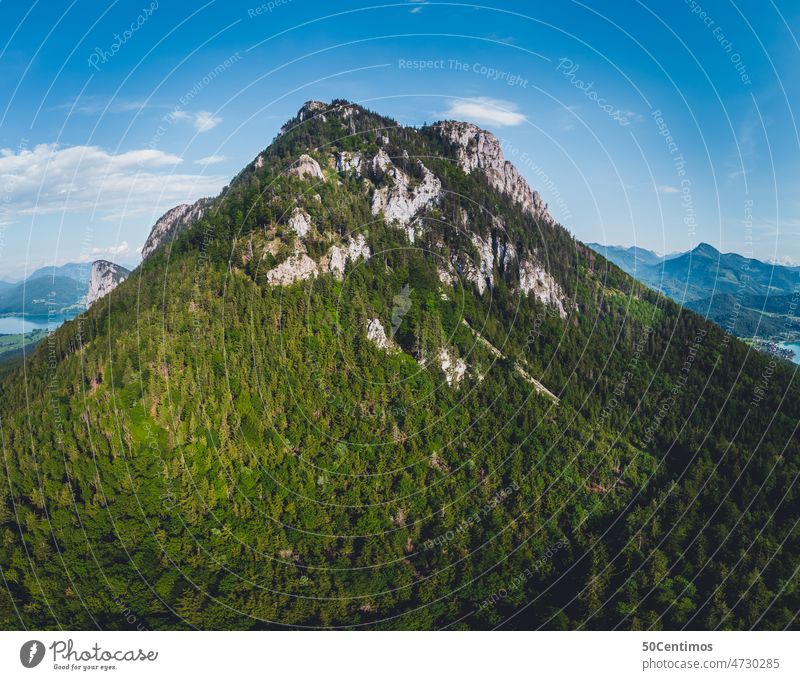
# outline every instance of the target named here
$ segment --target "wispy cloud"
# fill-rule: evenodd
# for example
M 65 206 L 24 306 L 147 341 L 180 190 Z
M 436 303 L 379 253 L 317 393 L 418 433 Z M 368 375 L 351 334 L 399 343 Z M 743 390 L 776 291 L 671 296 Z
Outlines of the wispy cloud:
M 194 163 L 200 165 L 205 166 L 219 163 L 227 160 L 227 157 L 222 155 L 210 155 L 208 156 L 194 161 Z
M 470 121 L 475 121 L 492 124 L 499 126 L 513 126 L 521 124 L 525 120 L 525 116 L 516 110 L 516 105 L 510 102 L 484 97 L 469 99 L 453 100 L 448 109 L 444 114 L 446 117 Z
M 130 247 L 127 241 L 122 241 L 119 245 L 104 248 L 94 247 L 91 251 L 93 258 L 100 255 L 112 257 L 122 255 L 126 255 L 130 253 Z
M 74 98 L 56 106 L 56 109 L 71 111 L 73 113 L 87 114 L 108 113 L 122 113 L 140 110 L 153 105 L 146 105 L 144 101 L 134 100 L 130 100 L 119 98 L 111 99 L 107 97 L 85 95 L 79 98 Z
M 0 149 L 0 186 L 6 187 L 7 195 L 0 212 L 0 224 L 9 224 L 23 216 L 62 213 L 99 213 L 107 218 L 120 218 L 151 213 L 156 209 L 215 193 L 225 184 L 226 178 L 199 174 L 181 174 L 174 172 L 183 159 L 178 156 L 153 149 L 138 149 L 116 154 L 95 146 L 59 147 L 53 144 L 41 144 L 29 149 L 16 150 Z
M 658 185 L 655 190 L 660 194 L 673 194 L 680 193 L 680 188 L 670 185 Z
M 198 132 L 208 132 L 222 122 L 222 118 L 215 116 L 210 112 L 206 111 L 191 112 L 184 111 L 176 111 L 170 114 L 173 121 L 182 121 L 191 123 Z

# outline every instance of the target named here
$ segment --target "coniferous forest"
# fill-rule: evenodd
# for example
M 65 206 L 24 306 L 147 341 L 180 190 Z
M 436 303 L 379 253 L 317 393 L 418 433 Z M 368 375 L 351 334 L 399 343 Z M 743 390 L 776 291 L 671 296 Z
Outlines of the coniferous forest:
M 413 129 L 343 100 L 316 111 L 305 107 L 198 216 L 176 231 L 114 290 L 46 338 L 0 378 L 0 409 L 3 462 L 0 474 L 0 627 L 7 629 L 268 629 L 272 628 L 467 629 L 781 629 L 794 626 L 800 603 L 798 559 L 800 391 L 792 364 L 756 352 L 718 327 L 647 288 L 580 242 L 546 213 L 528 210 L 480 169 L 465 170 L 460 147 L 435 124 Z M 280 284 L 274 272 L 332 260 L 331 247 L 347 248 L 360 235 L 368 251 L 329 271 Z M 406 223 L 374 209 L 377 194 L 411 205 L 414 217 Z M 525 263 L 536 262 L 539 284 L 524 292 Z M 413 203 L 431 185 L 436 198 Z M 297 213 L 311 226 L 298 230 Z

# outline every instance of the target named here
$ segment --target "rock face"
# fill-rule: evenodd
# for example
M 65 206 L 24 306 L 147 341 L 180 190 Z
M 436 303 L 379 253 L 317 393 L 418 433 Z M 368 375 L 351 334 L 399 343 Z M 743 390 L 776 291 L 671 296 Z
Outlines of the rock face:
M 267 281 L 270 285 L 288 285 L 324 274 L 329 273 L 339 280 L 343 278 L 347 263 L 356 261 L 360 258 L 367 259 L 372 255 L 363 233 L 347 238 L 340 244 L 331 246 L 328 251 L 318 262 L 309 257 L 302 242 L 297 244 L 295 253 L 283 262 L 265 273 Z
M 442 185 L 440 180 L 420 162 L 418 162 L 423 181 L 415 182 L 399 167 L 395 165 L 382 148 L 372 161 L 373 173 L 383 173 L 391 178 L 391 184 L 375 190 L 371 203 L 371 211 L 374 216 L 382 212 L 388 222 L 396 221 L 403 227 L 407 226 L 422 209 L 436 204 L 441 196 Z
M 328 105 L 319 101 L 311 100 L 304 103 L 298 112 L 296 117 L 301 123 L 306 120 L 318 116 L 320 120 L 325 121 L 327 116 L 323 113 L 328 107 Z M 285 134 L 294 125 L 294 121 L 290 121 L 282 126 L 278 136 Z
M 316 100 L 309 100 L 302 106 L 298 113 L 298 118 L 302 121 L 306 120 L 320 114 L 320 112 L 325 111 L 329 106 L 323 102 Z M 325 120 L 323 113 L 322 115 L 322 120 Z
M 341 246 L 335 245 L 330 248 L 326 256 L 321 260 L 321 265 L 333 274 L 339 281 L 343 278 L 346 265 L 349 262 L 354 262 L 361 258 L 368 259 L 371 255 L 371 251 L 363 234 L 359 234 L 355 236 L 348 238 Z
M 387 350 L 395 349 L 396 347 L 395 343 L 387 337 L 385 330 L 379 319 L 370 319 L 367 323 L 367 338 L 377 346 L 382 349 Z
M 317 263 L 306 254 L 301 252 L 293 255 L 283 262 L 267 272 L 266 275 L 267 280 L 270 285 L 289 285 L 295 282 L 318 276 L 319 271 Z
M 446 286 L 453 286 L 457 283 L 457 278 L 454 273 L 450 271 L 450 268 L 446 268 L 443 266 L 439 266 L 437 269 L 437 274 L 440 282 Z
M 456 358 L 445 346 L 439 349 L 438 358 L 440 366 L 445 375 L 446 381 L 449 387 L 457 386 L 459 382 L 463 379 L 467 371 L 467 364 L 460 358 Z
M 343 175 L 356 176 L 369 197 L 370 212 L 403 229 L 410 243 L 423 239 L 431 229 L 429 210 L 444 206 L 443 181 L 421 161 L 411 158 L 408 151 L 390 145 L 389 135 L 384 132 L 376 137 L 378 149 L 374 156 L 363 150 L 334 149 L 326 166 Z M 568 302 L 563 290 L 541 263 L 535 252 L 518 251 L 502 219 L 493 216 L 491 227 L 479 233 L 471 226 L 466 210 L 459 206 L 453 218 L 458 229 L 466 232 L 474 251 L 450 251 L 447 259 L 449 266 L 438 266 L 439 280 L 446 286 L 456 286 L 459 277 L 473 285 L 481 295 L 493 289 L 499 277 L 520 292 L 556 309 L 562 318 L 567 318 Z M 470 123 L 445 120 L 429 129 L 449 143 L 453 159 L 465 173 L 481 173 L 491 187 L 514 202 L 529 216 L 553 222 L 546 205 L 538 193 L 532 190 L 510 161 L 504 159 L 500 143 L 494 135 Z M 342 280 L 348 264 L 372 256 L 364 234 L 353 234 L 345 238 L 318 232 L 308 212 L 298 205 L 289 215 L 285 225 L 297 236 L 292 255 L 266 273 L 266 281 L 273 285 L 287 285 L 326 274 Z M 190 205 L 180 205 L 164 214 L 154 226 L 142 252 L 144 259 L 183 229 L 202 218 L 211 203 L 208 198 Z M 309 100 L 287 126 L 314 119 L 330 122 L 338 118 L 351 129 L 364 110 L 346 102 L 325 103 Z M 288 169 L 286 174 L 313 181 L 326 181 L 325 171 L 310 153 L 302 153 Z M 311 239 L 315 239 L 314 251 L 318 252 L 319 240 L 327 241 L 327 252 L 320 257 L 309 257 Z M 257 171 L 265 166 L 265 156 L 259 155 L 253 165 Z M 454 358 L 448 365 L 458 366 Z M 452 380 L 461 379 L 454 372 Z
M 130 271 L 120 266 L 105 260 L 99 260 L 92 263 L 90 285 L 86 300 L 87 308 L 99 299 L 106 295 L 128 277 Z
M 355 171 L 356 177 L 360 177 L 360 169 L 362 158 L 361 154 L 347 151 L 342 151 L 336 154 L 335 159 L 337 172 L 343 173 L 347 173 L 351 171 Z
M 556 309 L 562 318 L 567 318 L 568 314 L 566 310 L 567 298 L 559 285 L 540 263 L 533 259 L 527 259 L 520 266 L 519 284 L 522 293 L 526 295 L 532 294 L 539 301 Z
M 142 258 L 145 259 L 163 244 L 172 240 L 178 233 L 191 224 L 201 219 L 211 203 L 211 199 L 203 198 L 192 204 L 181 204 L 171 209 L 161 216 L 152 228 L 150 233 L 142 249 Z
M 305 238 L 311 229 L 311 219 L 307 212 L 298 207 L 296 207 L 293 211 L 288 221 L 289 227 L 301 238 Z
M 492 247 L 491 239 L 485 239 L 473 233 L 471 236 L 473 244 L 478 251 L 480 263 L 478 272 L 470 271 L 468 276 L 477 286 L 482 295 L 487 285 L 491 288 L 494 284 L 494 276 L 493 272 L 494 262 L 494 253 Z
M 538 193 L 533 191 L 511 162 L 504 159 L 500 144 L 494 135 L 470 123 L 451 121 L 445 121 L 434 127 L 442 136 L 455 146 L 455 159 L 461 169 L 468 173 L 478 170 L 483 172 L 492 187 L 498 191 L 507 195 L 526 212 L 535 217 L 553 221 L 546 204 Z
M 311 177 L 324 180 L 324 176 L 319 164 L 316 160 L 307 154 L 302 154 L 287 172 L 287 174 L 303 178 L 307 177 Z

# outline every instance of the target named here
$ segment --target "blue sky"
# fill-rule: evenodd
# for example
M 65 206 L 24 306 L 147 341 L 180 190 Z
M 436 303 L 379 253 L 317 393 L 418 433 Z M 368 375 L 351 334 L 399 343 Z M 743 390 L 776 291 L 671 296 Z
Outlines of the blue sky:
M 164 0 L 44 2 L 0 1 L 0 278 L 16 279 L 44 264 L 105 258 L 133 264 L 154 220 L 172 205 L 216 193 L 269 142 L 306 99 L 346 98 L 412 125 L 448 118 L 470 119 L 497 134 L 509 157 L 550 204 L 552 213 L 581 240 L 641 246 L 664 252 L 686 249 L 701 241 L 755 257 L 800 262 L 800 201 L 796 190 L 800 139 L 794 114 L 800 92 L 800 8 L 795 1 L 733 2 L 728 0 L 500 2 L 491 7 L 476 4 L 405 2 L 372 5 L 362 2 L 319 3 L 302 1 L 178 3 Z

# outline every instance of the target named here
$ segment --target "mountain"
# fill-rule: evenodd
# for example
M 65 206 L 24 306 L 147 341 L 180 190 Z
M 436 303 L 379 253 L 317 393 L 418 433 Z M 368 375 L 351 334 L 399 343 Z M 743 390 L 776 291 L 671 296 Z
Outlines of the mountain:
M 0 290 L 0 314 L 26 314 L 30 315 L 67 314 L 76 309 L 83 309 L 83 303 L 86 293 L 86 285 L 80 281 L 62 276 L 43 276 L 17 284 L 11 288 Z
M 663 265 L 654 267 L 654 276 L 663 277 L 659 279 L 662 291 L 676 299 L 685 294 L 687 299 L 699 299 L 717 293 L 759 295 L 788 295 L 800 284 L 800 273 L 789 268 L 765 263 L 733 253 L 723 254 L 708 244 L 702 243 L 691 251 L 665 261 Z
M 580 242 L 553 220 L 540 197 L 501 155 L 495 136 L 470 124 L 448 121 L 414 129 L 344 100 L 306 103 L 273 141 L 193 218 L 160 220 L 145 261 L 107 297 L 55 332 L 0 383 L 5 464 L 0 469 L 0 558 L 5 587 L 0 590 L 0 625 L 9 628 L 255 629 L 297 627 L 577 629 L 780 628 L 795 626 L 800 594 L 793 586 L 800 548 L 796 523 L 800 394 L 789 366 L 753 351 L 711 323 L 642 285 Z
M 130 275 L 130 271 L 114 263 L 104 260 L 97 260 L 92 263 L 90 284 L 86 297 L 86 306 L 89 307 L 99 299 L 108 294 Z
M 634 246 L 627 247 L 621 246 L 608 246 L 595 243 L 589 243 L 586 245 L 599 253 L 618 266 L 624 271 L 634 277 L 645 267 L 661 263 L 664 259 L 655 252 L 640 247 Z
M 800 283 L 800 273 L 794 268 L 767 263 L 733 253 L 722 254 L 710 244 L 702 243 L 690 251 L 662 258 L 651 251 L 635 247 L 603 246 L 599 244 L 588 244 L 597 252 L 602 254 L 629 273 L 653 288 L 657 289 L 678 301 L 689 301 L 707 298 L 715 294 L 750 295 L 790 295 Z
M 70 263 L 57 267 L 46 267 L 36 270 L 24 282 L 0 286 L 0 314 L 23 314 L 35 316 L 43 316 L 48 314 L 69 315 L 82 311 L 93 302 L 107 293 L 129 274 L 129 270 L 119 265 L 103 260 L 88 263 Z
M 797 313 L 800 272 L 796 268 L 767 263 L 733 253 L 722 254 L 710 244 L 702 243 L 691 251 L 663 258 L 643 249 L 589 244 L 596 252 L 604 255 L 632 276 L 721 325 L 738 336 L 748 338 L 756 335 L 769 338 L 782 339 L 789 337 L 800 337 L 800 318 Z
M 69 263 L 59 266 L 47 266 L 36 270 L 26 278 L 28 282 L 38 278 L 47 277 L 61 277 L 73 279 L 88 284 L 91 276 L 91 263 L 87 262 L 81 263 Z
M 208 198 L 202 198 L 192 204 L 181 204 L 167 211 L 154 225 L 142 249 L 142 258 L 145 259 L 160 246 L 173 238 L 184 227 L 199 220 L 203 215 L 210 202 Z

